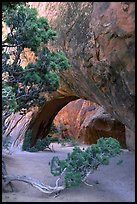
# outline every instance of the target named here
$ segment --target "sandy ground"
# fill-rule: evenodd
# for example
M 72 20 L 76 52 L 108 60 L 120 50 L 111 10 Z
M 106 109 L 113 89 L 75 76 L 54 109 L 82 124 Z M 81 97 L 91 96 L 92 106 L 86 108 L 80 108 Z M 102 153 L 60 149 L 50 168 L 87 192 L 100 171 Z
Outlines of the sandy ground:
M 96 172 L 89 176 L 88 181 L 93 187 L 83 184 L 79 187 L 71 189 L 66 189 L 60 193 L 57 197 L 54 197 L 55 194 L 46 194 L 41 192 L 35 188 L 23 182 L 16 181 L 12 182 L 17 190 L 12 193 L 2 193 L 2 202 L 135 202 L 135 156 L 134 152 L 127 151 L 123 151 L 120 155 L 110 160 L 110 164 L 105 166 L 100 166 Z M 52 158 L 53 156 L 57 155 L 63 159 L 67 157 L 67 153 L 71 151 L 73 147 L 61 147 L 60 144 L 54 144 L 55 153 L 48 151 L 33 153 L 26 152 L 16 151 L 11 155 L 5 155 L 5 158 L 7 166 L 7 170 L 10 175 L 23 175 L 30 176 L 34 178 L 38 179 L 48 185 L 54 186 L 57 178 L 50 173 L 50 169 L 48 163 Z M 118 166 L 117 162 L 122 159 L 124 161 Z

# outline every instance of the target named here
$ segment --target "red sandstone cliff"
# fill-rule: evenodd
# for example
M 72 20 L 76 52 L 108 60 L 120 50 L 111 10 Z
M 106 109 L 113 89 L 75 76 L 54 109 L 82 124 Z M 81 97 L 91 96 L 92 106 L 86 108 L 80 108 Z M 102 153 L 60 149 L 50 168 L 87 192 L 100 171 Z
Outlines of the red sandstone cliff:
M 135 56 L 135 2 L 30 2 L 30 4 L 38 9 L 40 15 L 45 16 L 48 20 L 49 24 L 57 31 L 58 39 L 50 46 L 57 49 L 65 52 L 71 64 L 71 69 L 60 73 L 61 80 L 60 93 L 63 93 L 62 97 L 74 96 L 98 103 L 101 106 L 116 119 L 122 122 L 129 129 L 134 132 L 135 120 L 135 62 L 134 64 Z M 34 132 L 34 138 L 37 138 L 40 132 L 37 132 L 37 136 Z M 35 130 L 36 122 L 34 122 L 33 126 Z M 41 117 L 40 121 L 44 121 Z

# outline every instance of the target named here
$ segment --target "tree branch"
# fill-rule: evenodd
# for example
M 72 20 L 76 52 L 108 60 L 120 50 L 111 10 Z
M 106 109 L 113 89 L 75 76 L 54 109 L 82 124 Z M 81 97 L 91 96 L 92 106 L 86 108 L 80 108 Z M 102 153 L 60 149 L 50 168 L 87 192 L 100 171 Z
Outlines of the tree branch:
M 62 176 L 65 172 L 67 168 L 64 168 L 64 169 L 61 174 L 60 176 L 56 181 L 56 188 L 58 186 L 59 180 L 60 180 Z
M 23 50 L 23 48 L 21 47 L 17 47 L 17 51 L 15 57 L 15 59 L 12 65 L 12 70 L 11 68 L 12 72 L 14 72 L 14 69 L 17 65 L 20 58 L 20 55 Z
M 20 45 L 12 45 L 2 44 L 2 47 L 16 47 Z
M 58 186 L 58 185 L 54 187 L 49 186 L 44 184 L 38 180 L 34 179 L 30 178 L 32 177 L 22 176 L 15 176 L 3 175 L 3 177 L 5 180 L 6 184 L 7 184 L 12 181 L 22 181 L 29 184 L 34 187 L 41 191 L 41 192 L 51 194 L 51 193 L 55 193 L 61 191 L 65 189 L 65 186 L 61 185 L 63 186 Z
M 17 76 L 21 74 L 24 74 L 31 71 L 36 70 L 34 68 L 30 68 L 32 69 L 28 69 L 20 72 L 13 72 L 13 74 Z

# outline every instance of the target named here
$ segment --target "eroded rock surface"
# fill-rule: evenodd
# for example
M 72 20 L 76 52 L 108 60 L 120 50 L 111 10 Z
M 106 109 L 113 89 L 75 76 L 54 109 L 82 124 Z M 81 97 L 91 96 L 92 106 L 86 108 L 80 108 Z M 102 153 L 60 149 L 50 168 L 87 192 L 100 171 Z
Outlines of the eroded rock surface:
M 54 122 L 59 131 L 59 135 L 63 137 L 68 136 L 76 139 L 83 143 L 87 144 L 91 144 L 96 143 L 97 139 L 101 137 L 112 137 L 118 139 L 120 143 L 124 149 L 126 147 L 125 132 L 125 128 L 123 124 L 117 120 L 111 117 L 111 115 L 107 113 L 104 109 L 95 103 L 81 99 L 77 99 L 79 100 L 72 101 L 59 111 L 54 120 Z
M 80 98 L 95 102 L 103 107 L 111 116 L 125 125 L 129 131 L 126 131 L 126 140 L 129 146 L 134 146 L 134 136 L 130 136 L 131 131 L 134 135 L 135 117 L 134 118 L 135 107 L 135 62 L 134 64 L 135 56 L 135 2 L 28 2 L 32 7 L 36 7 L 40 16 L 43 16 L 48 19 L 49 24 L 57 31 L 58 39 L 48 46 L 54 50 L 61 50 L 65 52 L 71 65 L 71 69 L 60 72 L 61 81 L 60 82 L 60 87 L 58 90 L 59 98 L 64 98 L 70 102 L 70 97 Z M 53 106 L 52 101 L 44 106 L 32 123 L 33 137 L 33 145 L 38 138 L 45 137 L 53 120 L 57 113 L 66 103 L 60 103 L 60 100 L 53 100 Z M 45 111 L 44 107 L 49 109 Z M 86 129 L 85 126 L 82 127 Z
M 7 127 L 5 132 L 3 136 L 3 144 L 5 144 L 7 140 L 8 137 L 10 137 L 10 140 L 9 140 L 11 147 L 15 147 L 15 148 L 23 144 L 21 143 L 23 142 L 25 133 L 29 126 L 30 121 L 31 121 L 34 114 L 35 113 L 38 111 L 37 108 L 30 111 L 24 115 L 20 115 L 20 113 L 19 112 L 15 113 L 13 113 L 6 119 L 5 123 L 6 127 Z
M 66 88 L 68 97 L 72 91 L 74 95 L 81 98 L 96 102 L 106 109 L 112 116 L 120 121 L 134 132 L 135 120 L 134 114 L 135 110 L 135 62 L 134 64 L 135 56 L 135 2 L 30 2 L 30 4 L 38 9 L 39 15 L 44 16 L 48 19 L 49 24 L 57 31 L 58 38 L 53 45 L 58 50 L 63 50 L 66 54 L 71 64 L 71 69 L 60 73 L 62 86 L 61 89 Z

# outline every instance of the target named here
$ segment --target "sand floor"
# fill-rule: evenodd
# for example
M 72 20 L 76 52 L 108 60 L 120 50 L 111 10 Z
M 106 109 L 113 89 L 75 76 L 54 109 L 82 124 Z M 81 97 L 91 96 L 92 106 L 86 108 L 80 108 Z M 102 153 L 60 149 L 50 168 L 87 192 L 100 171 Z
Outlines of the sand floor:
M 101 166 L 99 168 L 96 172 L 90 175 L 88 179 L 88 183 L 92 184 L 93 187 L 83 184 L 79 187 L 71 189 L 66 189 L 60 193 L 57 197 L 54 197 L 55 194 L 46 194 L 41 192 L 35 188 L 28 184 L 23 182 L 15 181 L 13 183 L 17 191 L 10 193 L 2 193 L 2 202 L 135 202 L 135 153 L 130 151 L 123 151 L 120 155 L 111 159 L 109 165 Z M 15 151 L 12 155 L 5 155 L 5 162 L 6 160 L 8 174 L 13 175 L 24 175 L 33 177 L 48 185 L 54 186 L 57 178 L 50 173 L 50 169 L 48 164 L 52 157 L 56 155 L 63 159 L 67 157 L 67 153 L 71 151 L 73 147 L 63 147 L 59 144 L 54 144 L 55 153 L 48 151 L 33 153 L 19 151 Z M 116 164 L 120 160 L 124 160 L 120 165 Z

